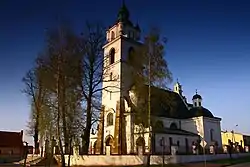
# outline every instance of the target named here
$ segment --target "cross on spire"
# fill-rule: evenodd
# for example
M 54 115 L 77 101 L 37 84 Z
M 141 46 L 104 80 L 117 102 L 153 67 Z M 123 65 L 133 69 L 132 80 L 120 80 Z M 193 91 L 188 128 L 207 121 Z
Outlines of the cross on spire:
M 196 90 L 196 94 L 199 94 L 197 92 L 197 88 Z

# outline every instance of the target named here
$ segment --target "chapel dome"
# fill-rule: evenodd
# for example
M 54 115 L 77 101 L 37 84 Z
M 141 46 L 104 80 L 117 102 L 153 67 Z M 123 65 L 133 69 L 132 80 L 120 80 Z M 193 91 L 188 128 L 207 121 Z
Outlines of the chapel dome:
M 210 118 L 214 118 L 213 114 L 207 109 L 203 107 L 195 107 L 191 109 L 190 110 L 191 114 L 192 113 L 194 117 L 197 117 L 202 116 Z
M 192 100 L 197 99 L 202 99 L 201 95 L 200 95 L 196 93 L 193 97 Z

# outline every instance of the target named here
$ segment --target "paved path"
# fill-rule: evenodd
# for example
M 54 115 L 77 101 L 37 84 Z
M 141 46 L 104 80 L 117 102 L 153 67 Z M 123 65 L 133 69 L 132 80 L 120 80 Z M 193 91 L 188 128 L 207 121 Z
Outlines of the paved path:
M 228 166 L 231 167 L 250 167 L 250 161 L 249 163 L 237 164 L 238 165 Z

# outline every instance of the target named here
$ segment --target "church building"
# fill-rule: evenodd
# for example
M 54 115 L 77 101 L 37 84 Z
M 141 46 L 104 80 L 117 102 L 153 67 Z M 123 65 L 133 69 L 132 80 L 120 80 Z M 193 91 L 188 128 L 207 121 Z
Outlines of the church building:
M 107 43 L 103 46 L 104 52 L 104 67 L 108 74 L 104 76 L 102 98 L 102 111 L 100 114 L 100 119 L 97 132 L 91 134 L 90 141 L 90 148 L 89 150 L 91 154 L 129 154 L 146 153 L 150 151 L 154 154 L 161 153 L 163 149 L 165 153 L 170 153 L 173 147 L 180 153 L 191 153 L 195 143 L 202 141 L 204 146 L 208 149 L 212 146 L 222 147 L 221 136 L 221 118 L 216 117 L 207 109 L 202 104 L 202 97 L 196 92 L 192 99 L 192 104 L 189 103 L 183 94 L 182 85 L 177 81 L 173 90 L 167 90 L 155 87 L 151 87 L 151 99 L 150 128 L 145 124 L 140 123 L 134 110 L 138 100 L 145 99 L 149 90 L 146 84 L 144 94 L 140 96 L 135 94 L 131 86 L 131 79 L 129 76 L 129 69 L 126 60 L 134 49 L 144 44 L 140 42 L 141 31 L 138 24 L 134 24 L 130 21 L 129 12 L 124 3 L 118 13 L 118 17 L 114 25 L 109 28 L 106 33 Z M 147 109 L 147 102 L 144 107 Z

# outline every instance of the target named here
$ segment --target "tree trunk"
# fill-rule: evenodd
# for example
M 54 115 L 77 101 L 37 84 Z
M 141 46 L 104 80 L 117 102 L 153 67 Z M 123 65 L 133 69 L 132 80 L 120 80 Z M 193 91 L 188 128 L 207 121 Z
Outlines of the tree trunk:
M 64 153 L 61 139 L 59 136 L 59 145 L 60 149 L 61 161 L 61 167 L 66 167 Z
M 83 148 L 83 152 L 84 154 L 88 154 L 89 145 L 90 139 L 91 123 L 92 118 L 91 109 L 91 99 L 90 97 L 87 101 L 87 114 L 86 127 L 85 129 L 83 138 L 85 142 L 85 144 Z
M 68 167 L 70 167 L 70 160 L 71 156 L 72 144 L 72 138 L 70 138 L 69 147 L 69 154 L 68 163 Z M 74 152 L 73 153 L 74 155 Z
M 36 123 L 34 130 L 35 131 L 34 134 L 34 142 L 35 150 L 35 154 L 39 154 L 39 149 L 38 136 L 39 135 L 38 132 L 39 134 L 38 127 L 38 120 L 37 118 L 35 125 Z

